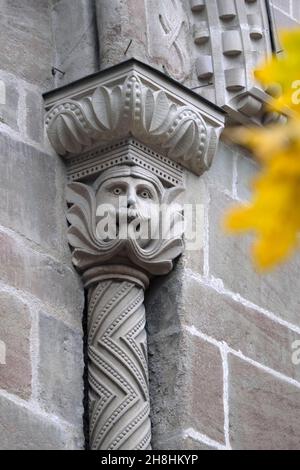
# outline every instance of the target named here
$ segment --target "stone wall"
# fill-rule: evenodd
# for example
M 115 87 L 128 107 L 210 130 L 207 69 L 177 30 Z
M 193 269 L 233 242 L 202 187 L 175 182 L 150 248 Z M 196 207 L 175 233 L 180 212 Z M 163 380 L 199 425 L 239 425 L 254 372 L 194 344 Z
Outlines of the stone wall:
M 54 65 L 58 70 L 55 76 L 55 83 L 56 87 L 64 85 L 93 73 L 99 69 L 99 62 L 98 39 L 95 9 L 95 0 L 49 0 L 51 7 L 52 34 L 54 53 Z
M 50 6 L 46 0 L 1 0 L 0 31 L 1 44 L 0 59 L 0 298 L 0 449 L 77 449 L 83 447 L 83 384 L 82 329 L 83 291 L 79 280 L 72 267 L 66 236 L 66 225 L 64 215 L 65 200 L 64 191 L 65 180 L 64 169 L 59 159 L 44 140 L 43 118 L 44 114 L 42 92 L 54 86 L 51 68 L 55 65 Z
M 295 0 L 271 0 L 272 11 L 277 31 L 283 28 L 287 29 L 291 28 L 298 27 L 300 19 L 300 6 L 299 1 Z
M 255 273 L 249 258 L 249 239 L 230 237 L 223 233 L 221 223 L 226 209 L 237 202 L 249 200 L 249 183 L 257 171 L 255 163 L 245 154 L 221 142 L 217 156 L 211 169 L 200 181 L 189 181 L 187 185 L 190 195 L 197 193 L 198 204 L 204 204 L 203 247 L 202 251 L 186 253 L 168 279 L 158 279 L 147 297 L 151 381 L 152 415 L 155 448 L 168 449 L 297 449 L 300 444 L 299 414 L 300 410 L 300 365 L 293 361 L 295 342 L 300 340 L 299 307 L 300 303 L 299 256 L 272 274 L 263 277 Z

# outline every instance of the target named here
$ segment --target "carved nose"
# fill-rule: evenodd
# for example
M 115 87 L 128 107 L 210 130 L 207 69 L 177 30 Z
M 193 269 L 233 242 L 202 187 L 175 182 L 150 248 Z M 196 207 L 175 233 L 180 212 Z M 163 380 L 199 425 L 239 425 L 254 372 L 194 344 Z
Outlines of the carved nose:
M 134 208 L 136 205 L 136 200 L 135 193 L 131 192 L 128 195 L 127 203 L 127 207 L 128 209 L 130 208 Z

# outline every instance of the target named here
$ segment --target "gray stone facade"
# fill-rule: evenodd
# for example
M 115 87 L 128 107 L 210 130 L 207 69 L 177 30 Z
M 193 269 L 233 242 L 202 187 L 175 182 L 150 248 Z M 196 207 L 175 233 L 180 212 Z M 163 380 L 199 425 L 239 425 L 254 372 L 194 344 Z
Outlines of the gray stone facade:
M 242 70 L 246 77 L 257 59 L 270 50 L 264 1 L 170 0 L 165 5 L 155 0 L 1 0 L 0 35 L 2 46 L 0 52 L 0 268 L 0 449 L 84 449 L 84 374 L 82 317 L 86 314 L 82 278 L 74 269 L 67 236 L 66 199 L 67 167 L 44 134 L 44 105 L 43 94 L 133 57 L 149 65 L 167 77 L 208 100 L 207 109 L 216 105 L 228 122 L 248 122 L 260 120 L 265 95 L 239 73 L 225 70 Z M 249 182 L 258 170 L 250 155 L 220 139 L 211 168 L 200 176 L 187 163 L 183 172 L 185 188 L 184 202 L 201 206 L 201 219 L 197 229 L 199 239 L 197 251 L 184 251 L 170 274 L 152 280 L 145 299 L 148 340 L 149 377 L 153 449 L 226 449 L 300 449 L 300 366 L 293 361 L 294 346 L 300 339 L 299 256 L 273 274 L 262 277 L 255 273 L 249 259 L 249 239 L 227 237 L 220 225 L 226 208 L 239 201 L 247 201 L 250 195 Z M 273 0 L 271 9 L 276 47 L 280 50 L 276 29 L 300 25 L 299 0 Z M 244 34 L 252 24 L 247 18 L 257 12 L 261 14 L 260 30 L 252 31 L 251 41 L 242 36 L 244 47 L 239 51 L 233 50 L 232 38 Z M 207 110 L 207 126 L 218 127 Z M 212 32 L 222 24 L 222 38 Z M 233 29 L 234 35 L 224 34 Z

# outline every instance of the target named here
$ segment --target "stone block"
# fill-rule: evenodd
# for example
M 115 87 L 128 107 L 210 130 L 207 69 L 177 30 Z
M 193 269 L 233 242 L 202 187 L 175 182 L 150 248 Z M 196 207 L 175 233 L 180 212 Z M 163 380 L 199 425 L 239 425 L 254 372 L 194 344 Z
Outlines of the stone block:
M 43 408 L 48 412 L 61 416 L 67 421 L 82 428 L 83 416 L 83 371 L 84 367 L 83 360 L 83 340 L 82 335 L 65 326 L 62 322 L 41 313 L 39 319 L 39 366 L 38 370 L 39 390 L 39 399 L 41 400 Z
M 216 186 L 221 190 L 226 190 L 232 193 L 233 179 L 233 165 L 236 152 L 235 148 L 231 148 L 221 141 L 220 140 L 217 152 L 214 159 L 211 167 L 209 171 L 202 176 L 208 181 L 209 184 Z
M 14 130 L 18 130 L 18 117 L 19 95 L 18 84 L 16 80 L 13 76 L 6 74 L 0 72 L 0 124 L 4 124 Z
M 42 97 L 42 95 L 31 90 L 27 90 L 26 95 L 26 133 L 29 138 L 30 139 L 38 143 L 43 143 L 44 137 L 44 103 Z
M 274 321 L 263 314 L 206 286 L 189 276 L 183 279 L 181 292 L 182 300 L 182 306 L 178 313 L 173 309 L 173 322 L 194 326 L 204 334 L 221 342 L 225 341 L 233 350 L 240 351 L 246 356 L 266 366 L 292 378 L 300 381 L 300 367 L 294 364 L 292 360 L 293 350 L 292 346 L 295 341 L 300 340 L 300 335 Z
M 292 0 L 292 14 L 295 19 L 300 23 L 300 5 L 298 0 Z
M 204 255 L 205 233 L 206 229 L 205 220 L 205 206 L 207 203 L 207 191 L 204 179 L 200 179 L 195 175 L 190 172 L 185 172 L 185 191 L 183 200 L 184 206 L 185 223 L 186 223 L 184 236 L 185 244 L 185 250 L 178 263 L 198 273 L 203 273 L 204 267 Z
M 194 451 L 208 451 L 217 450 L 216 448 L 209 446 L 190 437 L 186 437 L 180 434 L 171 437 L 168 439 L 159 443 L 159 447 L 154 450 L 178 450 L 189 451 L 187 450 Z
M 51 70 L 53 53 L 52 50 L 52 36 L 48 2 L 37 0 L 29 0 L 25 2 L 21 0 L 2 0 L 1 5 L 0 30 L 0 38 L 1 46 L 0 57 L 1 69 L 8 71 L 29 82 L 38 84 L 46 87 L 47 81 L 52 82 Z
M 283 29 L 293 29 L 299 27 L 299 22 L 297 21 L 287 14 L 276 8 L 273 9 L 274 15 L 274 19 L 277 30 L 279 31 Z
M 284 382 L 273 376 L 234 356 L 229 356 L 229 399 L 230 421 L 230 439 L 233 450 L 298 450 L 300 446 L 300 397 L 299 388 L 291 384 Z
M 31 323 L 30 312 L 28 308 L 20 299 L 13 295 L 0 290 L 0 340 L 4 346 L 3 361 L 0 361 L 0 388 L 10 393 L 18 396 L 24 399 L 29 399 L 31 395 L 31 360 L 30 345 Z
M 69 253 L 66 237 L 67 223 L 62 213 L 64 206 L 61 207 L 61 199 L 65 188 L 61 185 L 56 189 L 56 170 L 58 166 L 57 157 L 42 153 L 33 147 L 15 140 L 4 134 L 0 134 L 0 224 L 16 231 L 33 241 L 44 247 L 55 251 L 57 256 Z
M 34 412 L 14 403 L 0 395 L 0 450 L 66 450 L 69 446 L 68 435 L 60 425 L 36 414 Z
M 0 280 L 15 287 L 31 294 L 39 299 L 51 308 L 56 310 L 58 315 L 66 317 L 68 312 L 71 312 L 73 317 L 80 323 L 83 309 L 83 290 L 78 276 L 72 269 L 65 265 L 60 263 L 54 259 L 31 248 L 29 244 L 0 231 L 0 263 L 1 267 Z
M 272 273 L 261 275 L 256 272 L 250 258 L 250 239 L 246 236 L 232 236 L 225 233 L 222 228 L 222 221 L 227 210 L 237 203 L 218 191 L 212 191 L 209 215 L 209 263 L 211 275 L 223 281 L 225 287 L 257 305 L 270 311 L 280 318 L 296 325 L 300 324 L 299 310 L 300 306 L 300 279 L 299 274 L 300 258 L 297 252 L 291 261 L 279 267 Z
M 147 326 L 150 336 L 156 335 L 184 328 L 185 325 L 195 328 L 207 336 L 221 342 L 226 342 L 228 346 L 237 351 L 241 351 L 246 356 L 264 365 L 296 380 L 300 380 L 300 368 L 292 362 L 293 346 L 294 341 L 300 340 L 300 336 L 295 332 L 271 319 L 254 309 L 244 305 L 239 301 L 222 294 L 207 286 L 184 270 L 178 269 L 166 278 L 155 280 L 146 296 L 147 320 Z
M 219 350 L 210 344 L 186 333 L 182 332 L 154 338 L 149 343 L 150 394 L 152 404 L 153 448 L 159 448 L 160 442 L 164 441 L 167 435 L 175 431 L 192 428 L 199 432 L 204 434 L 220 443 L 224 442 L 223 380 L 222 362 Z
M 56 76 L 56 84 L 60 86 L 86 76 L 95 72 L 99 69 L 98 64 L 98 40 L 96 30 L 96 19 L 94 2 L 90 0 L 62 0 L 53 2 L 52 17 L 54 40 L 56 51 L 56 66 L 65 73 L 64 75 L 59 73 Z
M 257 177 L 258 171 L 258 166 L 253 158 L 243 156 L 243 155 L 239 154 L 237 160 L 237 177 L 236 186 L 237 194 L 238 198 L 247 201 L 251 201 L 252 191 L 252 186 L 253 180 Z
M 272 5 L 279 8 L 280 9 L 284 12 L 285 12 L 289 17 L 291 13 L 290 8 L 290 2 L 286 0 L 271 0 Z
M 184 284 L 184 272 L 180 263 L 179 262 L 175 269 L 167 276 L 157 278 L 152 281 L 150 289 L 146 292 L 145 301 L 147 316 L 147 327 L 150 337 L 160 333 L 163 333 L 169 330 L 176 331 L 181 327 L 181 314 L 183 307 L 183 302 L 187 300 L 183 298 Z

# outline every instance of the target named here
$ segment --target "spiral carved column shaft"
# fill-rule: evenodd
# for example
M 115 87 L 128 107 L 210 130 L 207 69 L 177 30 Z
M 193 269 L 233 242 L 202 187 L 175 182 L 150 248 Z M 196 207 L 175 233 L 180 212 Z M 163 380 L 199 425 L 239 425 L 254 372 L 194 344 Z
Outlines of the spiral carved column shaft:
M 88 350 L 90 434 L 90 446 L 92 450 L 145 450 L 150 449 L 151 436 L 150 409 L 147 354 L 147 338 L 145 328 L 144 288 L 130 280 L 108 280 L 100 282 L 89 290 L 88 329 Z

